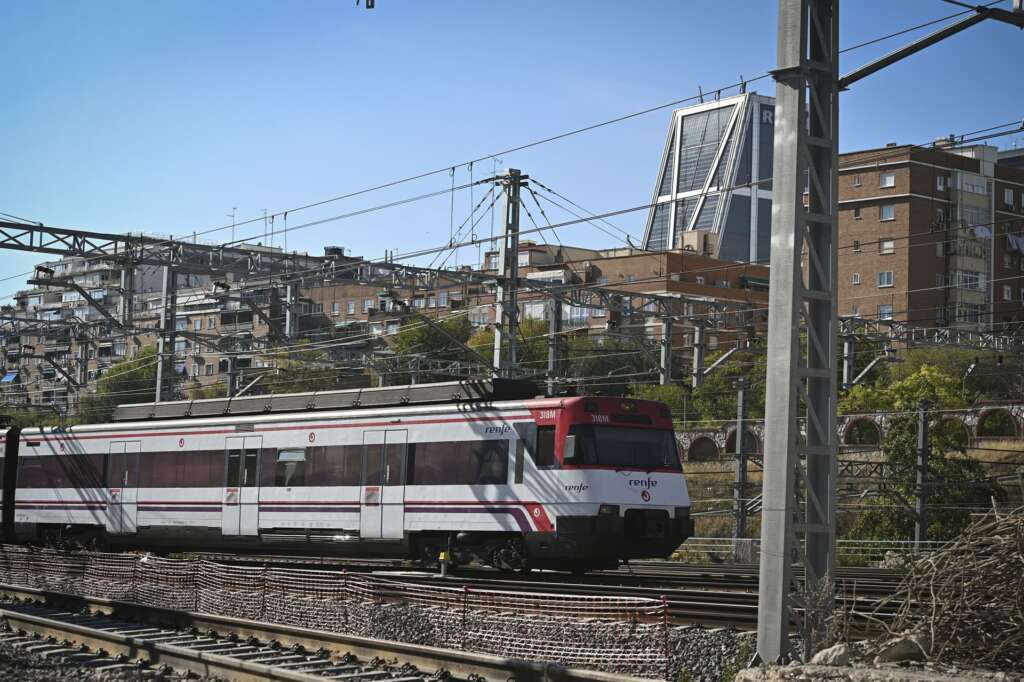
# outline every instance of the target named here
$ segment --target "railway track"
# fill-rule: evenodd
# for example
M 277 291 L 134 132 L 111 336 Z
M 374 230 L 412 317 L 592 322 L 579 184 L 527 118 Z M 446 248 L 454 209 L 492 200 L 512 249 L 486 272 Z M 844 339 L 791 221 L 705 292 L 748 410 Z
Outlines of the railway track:
M 502 572 L 495 569 L 472 566 L 461 567 L 452 574 L 466 581 L 500 581 L 504 583 L 527 582 L 539 585 L 556 584 L 573 588 L 586 586 L 601 590 L 606 587 L 633 588 L 649 588 L 660 596 L 666 589 L 721 592 L 730 591 L 756 592 L 758 585 L 758 566 L 750 564 L 729 565 L 691 564 L 669 561 L 644 561 L 631 563 L 616 570 L 598 571 L 582 576 L 550 571 L 535 571 L 523 574 Z M 352 559 L 336 557 L 310 557 L 279 555 L 211 553 L 191 553 L 187 556 L 236 565 L 263 565 L 277 567 L 342 570 L 380 574 L 389 572 L 412 571 L 416 574 L 427 575 L 434 573 L 419 571 L 408 561 Z M 842 567 L 837 570 L 837 580 L 843 594 L 850 598 L 881 598 L 893 594 L 902 577 L 902 573 L 894 570 L 857 567 Z
M 230 680 L 279 680 L 302 682 L 342 679 L 348 682 L 419 682 L 427 680 L 473 681 L 514 679 L 528 681 L 609 682 L 634 678 L 471 653 L 348 636 L 247 620 L 186 612 L 0 584 L 0 618 L 11 630 L 4 639 L 36 653 L 114 670 L 129 668 L 154 671 L 165 669 Z

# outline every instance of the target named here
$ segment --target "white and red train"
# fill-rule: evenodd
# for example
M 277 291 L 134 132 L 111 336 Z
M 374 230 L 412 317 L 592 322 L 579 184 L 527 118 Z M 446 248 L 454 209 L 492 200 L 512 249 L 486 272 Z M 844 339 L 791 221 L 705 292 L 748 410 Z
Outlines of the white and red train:
M 435 559 L 441 549 L 450 548 L 455 562 L 477 561 L 507 569 L 539 567 L 579 570 L 615 565 L 622 559 L 669 556 L 693 531 L 690 502 L 667 406 L 655 402 L 604 397 L 418 402 L 408 396 L 373 406 L 367 389 L 341 409 L 261 409 L 257 399 L 245 409 L 231 409 L 231 401 L 159 404 L 160 411 L 134 405 L 149 418 L 103 424 L 6 431 L 3 483 L 3 530 L 20 538 L 39 541 L 62 535 L 114 547 L 308 552 Z M 290 397 L 289 407 L 316 398 L 326 394 Z M 351 392 L 332 392 L 335 407 Z

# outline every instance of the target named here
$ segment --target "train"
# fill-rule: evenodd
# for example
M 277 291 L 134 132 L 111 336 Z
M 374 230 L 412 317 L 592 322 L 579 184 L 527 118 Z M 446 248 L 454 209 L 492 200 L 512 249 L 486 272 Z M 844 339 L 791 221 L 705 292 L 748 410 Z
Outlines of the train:
M 693 532 L 690 501 L 668 407 L 658 402 L 606 396 L 538 397 L 530 382 L 497 379 L 312 393 L 121 405 L 111 423 L 4 430 L 1 526 L 6 539 L 120 549 L 281 553 L 402 558 L 435 564 L 443 551 L 453 564 L 476 562 L 506 570 L 552 569 L 579 572 L 616 566 L 631 559 L 669 557 Z

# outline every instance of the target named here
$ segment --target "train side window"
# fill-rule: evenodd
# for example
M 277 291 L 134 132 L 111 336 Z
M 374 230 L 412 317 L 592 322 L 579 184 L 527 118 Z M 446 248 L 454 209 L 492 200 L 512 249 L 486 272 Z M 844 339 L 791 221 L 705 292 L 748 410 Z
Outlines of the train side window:
M 259 448 L 246 448 L 244 451 L 244 465 L 243 478 L 241 484 L 244 487 L 253 487 L 258 485 L 257 474 L 257 466 L 259 454 Z
M 306 461 L 305 450 L 301 449 L 290 449 L 277 452 L 277 457 L 274 474 L 274 485 L 287 487 L 300 486 L 304 485 L 305 479 L 305 467 Z
M 555 426 L 539 426 L 537 432 L 537 446 L 534 453 L 534 459 L 535 463 L 538 468 L 556 468 L 555 451 Z
M 240 475 L 242 448 L 229 448 L 227 454 L 226 479 L 226 487 L 238 487 L 240 482 Z
M 403 453 L 405 449 L 405 444 L 387 444 L 385 447 L 385 456 L 384 485 L 389 485 L 394 486 L 402 484 L 402 465 Z
M 365 451 L 364 486 L 380 486 L 382 483 L 382 473 L 383 475 L 382 463 L 384 446 L 383 442 L 378 444 L 368 444 L 364 445 Z
M 514 483 L 519 484 L 523 483 L 524 479 L 524 472 L 525 458 L 526 454 L 523 439 L 516 440 L 516 456 L 514 468 Z

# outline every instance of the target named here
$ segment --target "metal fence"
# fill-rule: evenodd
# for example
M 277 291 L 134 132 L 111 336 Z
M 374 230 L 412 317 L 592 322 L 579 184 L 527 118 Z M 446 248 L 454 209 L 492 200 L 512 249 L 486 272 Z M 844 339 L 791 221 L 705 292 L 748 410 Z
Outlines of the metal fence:
M 141 604 L 496 655 L 647 676 L 663 675 L 670 655 L 667 601 L 644 598 L 515 592 L 434 584 L 429 577 L 419 581 L 394 579 L 334 571 L 231 566 L 202 560 L 166 559 L 149 555 L 76 552 L 7 545 L 0 546 L 0 582 L 80 595 L 135 602 Z

